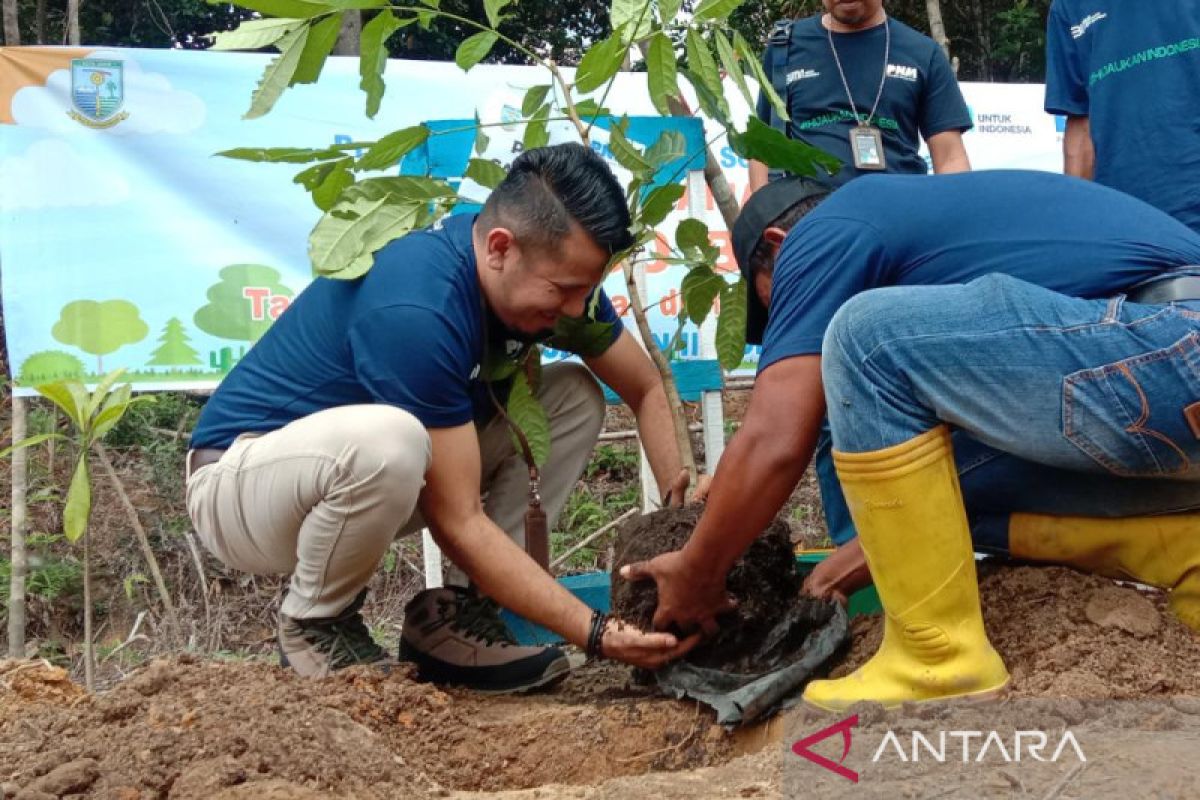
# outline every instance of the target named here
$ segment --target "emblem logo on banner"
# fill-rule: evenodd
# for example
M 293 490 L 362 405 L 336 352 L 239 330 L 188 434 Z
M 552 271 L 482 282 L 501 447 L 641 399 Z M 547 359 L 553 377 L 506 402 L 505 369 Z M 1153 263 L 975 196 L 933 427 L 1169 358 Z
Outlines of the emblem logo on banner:
M 123 62 L 118 60 L 86 59 L 72 59 L 71 64 L 71 97 L 73 109 L 67 113 L 75 120 L 89 127 L 101 129 L 113 127 L 129 116 L 128 111 L 123 111 L 124 97 Z

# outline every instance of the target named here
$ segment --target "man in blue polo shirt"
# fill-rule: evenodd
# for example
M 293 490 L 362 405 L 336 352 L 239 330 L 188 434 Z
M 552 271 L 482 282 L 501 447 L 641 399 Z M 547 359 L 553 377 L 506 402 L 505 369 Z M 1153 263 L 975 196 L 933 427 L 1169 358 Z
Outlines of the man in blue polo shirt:
M 882 0 L 824 0 L 825 13 L 776 24 L 764 58 L 764 70 L 788 108 L 787 124 L 776 115 L 764 91 L 759 97 L 756 115 L 765 122 L 784 128 L 788 137 L 802 140 L 842 160 L 844 168 L 828 182 L 835 186 L 877 171 L 907 174 L 926 174 L 928 166 L 919 154 L 920 136 L 926 138 L 935 174 L 969 170 L 970 166 L 961 135 L 973 125 L 951 66 L 935 41 L 885 14 Z M 750 161 L 750 187 L 753 192 L 768 182 L 769 174 L 765 163 Z
M 292 574 L 279 616 L 281 661 L 303 675 L 318 676 L 351 664 L 391 661 L 371 638 L 360 613 L 368 582 L 396 535 L 428 526 L 442 549 L 473 581 L 472 589 L 449 587 L 422 592 L 406 607 L 401 653 L 427 679 L 493 691 L 526 689 L 558 679 L 570 666 L 560 649 L 516 647 L 488 597 L 597 654 L 652 668 L 682 653 L 693 643 L 608 622 L 556 583 L 520 547 L 529 486 L 527 469 L 497 408 L 508 393 L 509 380 L 533 343 L 556 335 L 555 346 L 574 351 L 632 407 L 660 492 L 679 502 L 688 483 L 675 448 L 666 397 L 658 374 L 597 288 L 612 255 L 630 246 L 630 221 L 622 190 L 602 158 L 579 144 L 531 150 L 518 157 L 479 215 L 456 216 L 392 242 L 378 253 L 371 271 L 355 281 L 316 279 L 225 379 L 203 410 L 188 452 L 188 510 L 204 545 L 228 566 L 258 574 Z M 540 489 L 551 524 L 589 459 L 605 413 L 600 389 L 584 365 L 562 364 L 545 368 L 537 395 L 549 419 L 551 449 Z M 571 338 L 588 319 L 586 336 Z
M 971 544 L 1033 560 L 1057 562 L 1169 589 L 1169 604 L 1184 623 L 1200 630 L 1200 467 L 1200 236 L 1162 212 L 1117 191 L 1053 173 L 998 171 L 933 177 L 879 176 L 860 179 L 832 193 L 798 178 L 774 183 L 750 198 L 734 228 L 734 247 L 743 273 L 754 288 L 746 332 L 764 347 L 745 423 L 722 457 L 703 515 L 685 548 L 627 569 L 628 578 L 656 578 L 660 597 L 654 625 L 710 626 L 726 606 L 725 577 L 731 565 L 780 510 L 810 461 L 822 417 L 828 412 L 834 443 L 833 459 L 859 538 L 842 551 L 869 567 L 886 611 L 884 641 L 876 656 L 847 679 L 810 683 L 806 701 L 837 710 L 863 700 L 888 704 L 996 693 L 1008 683 L 1007 671 L 984 634 Z M 849 593 L 861 580 L 846 568 L 825 589 Z
M 1200 68 L 1200 0 L 1179 0 L 1169 3 L 1133 3 L 1116 0 L 1054 0 L 1047 23 L 1047 70 L 1045 110 L 1067 117 L 1063 143 L 1065 172 L 1119 189 L 1152 204 L 1200 233 Z

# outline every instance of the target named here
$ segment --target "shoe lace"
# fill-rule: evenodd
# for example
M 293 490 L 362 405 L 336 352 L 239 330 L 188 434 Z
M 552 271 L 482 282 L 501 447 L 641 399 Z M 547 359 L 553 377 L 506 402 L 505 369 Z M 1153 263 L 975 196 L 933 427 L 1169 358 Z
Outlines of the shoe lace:
M 305 638 L 330 658 L 330 667 L 337 669 L 353 665 L 377 662 L 387 657 L 387 653 L 374 640 L 361 615 L 355 611 L 337 618 L 326 620 L 304 627 Z
M 516 641 L 501 618 L 498 605 L 489 599 L 469 592 L 461 592 L 454 595 L 453 601 L 445 600 L 441 601 L 444 614 L 448 606 L 453 605 L 449 621 L 450 626 L 490 644 L 515 645 Z

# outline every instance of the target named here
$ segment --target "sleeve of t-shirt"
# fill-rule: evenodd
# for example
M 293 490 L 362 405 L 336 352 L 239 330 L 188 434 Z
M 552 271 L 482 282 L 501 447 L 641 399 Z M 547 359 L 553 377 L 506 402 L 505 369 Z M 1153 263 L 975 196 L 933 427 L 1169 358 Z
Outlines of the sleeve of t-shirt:
M 1046 38 L 1046 84 L 1044 108 L 1047 113 L 1077 116 L 1086 116 L 1089 112 L 1089 99 L 1082 55 L 1071 31 L 1071 25 L 1061 2 L 1054 0 L 1048 16 Z
M 473 413 L 469 383 L 475 360 L 465 333 L 441 312 L 420 306 L 394 305 L 374 309 L 364 314 L 351 325 L 349 332 L 350 343 L 358 379 L 378 402 L 393 405 L 412 413 L 428 428 L 452 427 L 472 421 Z
M 860 292 L 882 285 L 884 249 L 876 232 L 860 222 L 832 217 L 812 222 L 786 239 L 776 261 L 770 299 L 769 316 L 758 367 L 760 373 L 775 362 L 796 356 L 820 354 L 825 331 L 837 310 L 848 300 Z
M 941 48 L 934 45 L 929 59 L 921 110 L 920 131 L 925 139 L 942 132 L 953 130 L 966 131 L 973 127 L 970 113 L 953 70 Z

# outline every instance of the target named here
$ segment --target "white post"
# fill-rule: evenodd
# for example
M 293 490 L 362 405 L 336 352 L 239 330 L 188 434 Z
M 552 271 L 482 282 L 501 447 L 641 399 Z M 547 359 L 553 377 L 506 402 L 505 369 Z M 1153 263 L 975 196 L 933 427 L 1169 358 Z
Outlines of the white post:
M 21 448 L 11 455 L 11 558 L 10 597 L 8 613 L 8 657 L 16 659 L 25 658 L 27 557 L 25 544 L 27 476 L 27 448 Z M 25 400 L 14 393 L 11 398 L 12 410 L 12 440 L 14 444 L 26 438 L 27 405 Z
M 428 529 L 422 529 L 421 535 L 425 578 L 425 585 L 427 589 L 443 587 L 443 565 L 442 554 Z
M 643 446 L 639 436 L 640 470 L 639 468 L 642 499 L 642 513 L 649 513 L 660 508 L 659 489 Z M 650 304 L 647 285 L 644 263 L 636 263 L 634 267 L 634 279 L 639 295 L 644 303 Z M 635 338 L 646 351 L 654 343 L 642 341 L 640 332 L 635 326 L 634 330 Z
M 722 393 L 718 391 L 704 391 L 701 398 L 702 423 L 705 448 L 705 460 L 704 469 L 707 474 L 713 474 L 725 446 Z M 690 217 L 703 218 L 706 209 L 707 186 L 702 169 L 688 172 L 688 212 Z M 717 318 L 710 314 L 700 329 L 700 359 L 717 359 L 715 340 L 717 324 Z

